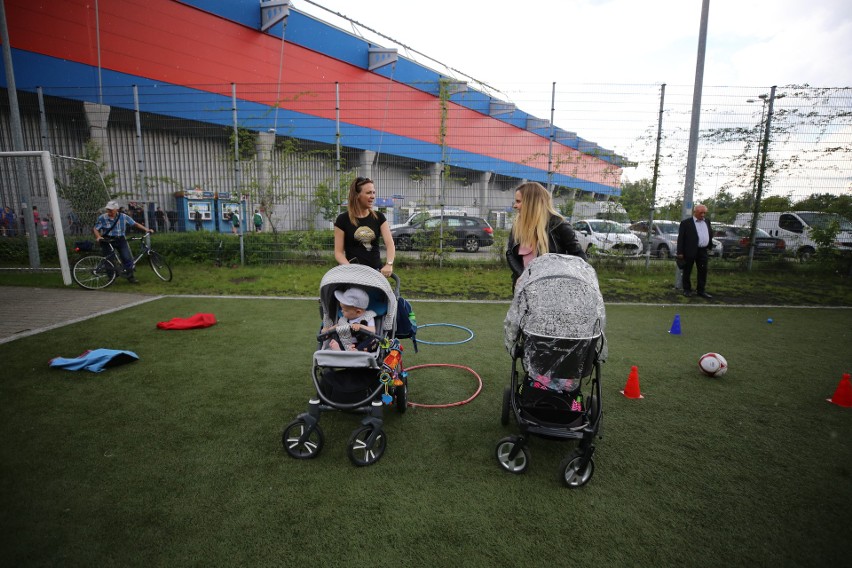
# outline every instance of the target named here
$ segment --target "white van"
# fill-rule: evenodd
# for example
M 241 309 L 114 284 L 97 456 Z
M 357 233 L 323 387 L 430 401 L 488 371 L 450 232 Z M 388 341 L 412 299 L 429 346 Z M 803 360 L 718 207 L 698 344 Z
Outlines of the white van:
M 810 236 L 810 231 L 812 227 L 822 228 L 828 226 L 833 220 L 839 224 L 840 231 L 837 235 L 834 248 L 840 251 L 852 252 L 852 222 L 836 214 L 823 212 L 798 211 L 796 212 L 771 212 L 759 213 L 757 227 L 764 230 L 772 236 L 784 239 L 787 246 L 787 250 L 792 251 L 803 260 L 807 260 L 816 252 L 817 244 Z M 751 226 L 753 213 L 739 213 L 736 217 L 734 224 L 746 226 Z

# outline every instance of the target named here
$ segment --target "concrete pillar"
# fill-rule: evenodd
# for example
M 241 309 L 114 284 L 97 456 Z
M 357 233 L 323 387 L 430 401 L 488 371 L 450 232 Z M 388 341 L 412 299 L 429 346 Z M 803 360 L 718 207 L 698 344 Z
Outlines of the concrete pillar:
M 275 132 L 259 132 L 256 141 L 257 182 L 257 186 L 259 191 L 259 195 L 251 196 L 259 203 L 250 203 L 248 206 L 246 223 L 250 223 L 246 226 L 246 230 L 254 230 L 253 221 L 254 209 L 259 208 L 265 209 L 272 206 L 270 200 L 270 196 L 274 194 L 272 176 L 271 172 L 272 166 L 272 154 L 276 138 Z M 269 230 L 269 222 L 264 222 L 264 229 Z
M 361 177 L 373 178 L 372 174 L 377 156 L 377 152 L 366 150 L 361 152 L 359 156 L 358 171 L 362 172 Z
M 490 200 L 490 196 L 489 185 L 490 181 L 493 176 L 493 172 L 481 172 L 477 181 L 475 182 L 477 187 L 479 210 L 480 216 L 486 216 L 491 205 Z
M 101 148 L 104 161 L 108 163 L 108 148 L 107 129 L 110 111 L 110 106 L 91 102 L 84 102 L 84 111 L 88 126 L 91 140 L 98 144 Z

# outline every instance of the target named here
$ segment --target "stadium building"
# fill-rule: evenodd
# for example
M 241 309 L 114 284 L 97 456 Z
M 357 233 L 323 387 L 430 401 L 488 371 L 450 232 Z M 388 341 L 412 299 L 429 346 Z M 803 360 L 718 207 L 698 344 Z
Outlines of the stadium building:
M 260 207 L 269 211 L 277 229 L 323 228 L 323 203 L 343 193 L 353 175 L 374 178 L 382 207 L 393 222 L 406 217 L 414 207 L 445 205 L 485 217 L 500 227 L 511 208 L 514 186 L 530 179 L 552 187 L 556 195 L 573 198 L 579 191 L 600 198 L 618 195 L 625 159 L 545 120 L 528 114 L 482 87 L 441 73 L 308 14 L 288 0 L 5 0 L 5 12 L 26 150 L 47 150 L 58 156 L 80 157 L 88 140 L 97 144 L 115 184 L 111 193 L 126 202 L 146 203 L 151 215 L 157 206 L 169 212 L 169 227 L 185 231 L 190 198 L 223 197 L 250 210 Z M 2 150 L 13 150 L 9 98 L 4 91 L 0 113 Z M 2 203 L 18 203 L 12 167 L 4 163 L 0 172 Z M 57 178 L 74 165 L 57 158 Z M 35 183 L 33 204 L 44 198 L 44 189 Z M 4 64 L 3 85 L 10 85 Z M 222 208 L 210 211 L 214 221 Z

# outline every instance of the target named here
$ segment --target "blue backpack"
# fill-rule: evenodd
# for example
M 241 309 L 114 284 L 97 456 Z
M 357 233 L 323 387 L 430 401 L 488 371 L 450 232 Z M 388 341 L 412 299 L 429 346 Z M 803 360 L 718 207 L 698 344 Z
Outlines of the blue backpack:
M 412 307 L 408 301 L 401 297 L 397 297 L 397 321 L 396 338 L 411 339 L 414 347 L 415 353 L 418 351 L 416 339 L 416 335 L 417 327 L 415 315 Z

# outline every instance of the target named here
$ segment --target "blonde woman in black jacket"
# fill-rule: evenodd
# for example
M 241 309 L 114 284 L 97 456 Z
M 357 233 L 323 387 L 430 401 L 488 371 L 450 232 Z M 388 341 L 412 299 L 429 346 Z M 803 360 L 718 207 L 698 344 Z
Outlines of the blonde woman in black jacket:
M 515 191 L 514 208 L 518 212 L 509 237 L 506 256 L 512 275 L 513 286 L 525 267 L 536 257 L 549 253 L 569 254 L 587 260 L 586 254 L 579 245 L 573 228 L 554 208 L 551 194 L 538 182 L 528 182 L 519 186 Z

